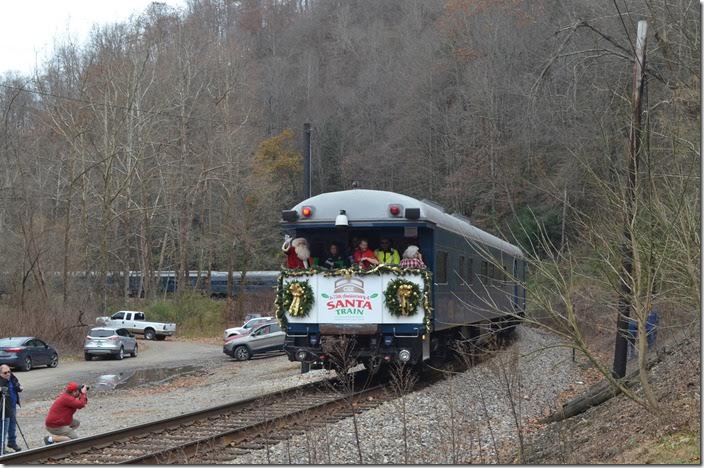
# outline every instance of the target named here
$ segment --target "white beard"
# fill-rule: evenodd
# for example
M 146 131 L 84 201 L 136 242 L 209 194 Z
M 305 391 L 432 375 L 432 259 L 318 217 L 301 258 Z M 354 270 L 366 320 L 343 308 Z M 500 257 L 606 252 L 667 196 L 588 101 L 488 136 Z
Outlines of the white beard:
M 294 247 L 298 258 L 303 261 L 309 260 L 310 256 L 310 251 L 307 245 L 303 244 L 298 245 Z

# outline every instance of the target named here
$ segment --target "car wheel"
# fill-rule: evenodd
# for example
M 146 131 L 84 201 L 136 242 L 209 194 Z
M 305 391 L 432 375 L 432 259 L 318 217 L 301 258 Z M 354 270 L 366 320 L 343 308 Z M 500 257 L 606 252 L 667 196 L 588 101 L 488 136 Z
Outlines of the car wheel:
M 157 341 L 162 341 L 166 339 L 166 335 L 157 335 L 156 338 Z
M 24 365 L 22 366 L 22 370 L 28 372 L 26 371 L 30 371 L 32 368 L 32 362 L 30 357 L 28 356 L 26 356 L 24 361 Z
M 57 354 L 53 354 L 51 358 L 50 362 L 47 367 L 54 368 L 58 366 L 58 356 Z
M 88 353 L 84 353 L 84 359 L 87 361 L 91 361 L 93 356 Z
M 149 328 L 144 331 L 144 336 L 146 340 L 154 340 L 156 336 L 156 334 L 154 330 L 150 328 Z
M 138 345 L 135 344 L 134 350 L 132 351 L 131 356 L 133 357 L 137 357 L 138 353 Z
M 125 347 L 121 346 L 119 351 L 117 355 L 116 354 L 116 359 L 118 360 L 122 360 L 124 357 L 124 348 Z
M 250 359 L 251 358 L 251 354 L 249 350 L 246 346 L 239 346 L 233 350 L 233 358 L 234 358 L 239 361 L 245 361 Z

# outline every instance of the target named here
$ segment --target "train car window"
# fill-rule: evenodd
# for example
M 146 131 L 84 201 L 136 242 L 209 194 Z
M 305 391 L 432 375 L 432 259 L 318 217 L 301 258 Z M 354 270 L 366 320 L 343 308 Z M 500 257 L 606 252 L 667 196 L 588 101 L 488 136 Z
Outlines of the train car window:
M 441 284 L 443 283 L 447 283 L 447 262 L 448 252 L 438 251 L 437 254 L 436 265 L 436 269 L 435 274 L 436 282 Z
M 465 263 L 465 257 L 463 256 L 459 256 L 458 261 L 458 267 L 457 272 L 462 280 L 466 280 Z
M 474 259 L 470 258 L 467 264 L 467 272 L 465 277 L 467 282 L 472 285 L 474 276 L 473 273 L 473 260 Z
M 488 280 L 488 262 L 484 259 L 481 264 L 481 270 L 480 274 L 482 282 L 487 282 Z

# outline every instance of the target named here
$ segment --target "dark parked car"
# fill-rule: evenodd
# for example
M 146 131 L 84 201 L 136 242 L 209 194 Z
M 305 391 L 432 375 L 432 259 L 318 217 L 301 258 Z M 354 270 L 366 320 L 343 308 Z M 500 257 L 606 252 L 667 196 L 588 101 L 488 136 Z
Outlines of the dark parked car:
M 0 364 L 6 364 L 13 368 L 18 368 L 24 371 L 28 371 L 37 366 L 45 365 L 49 367 L 56 367 L 58 364 L 58 354 L 55 349 L 41 340 L 34 337 L 10 337 L 8 338 L 0 338 Z

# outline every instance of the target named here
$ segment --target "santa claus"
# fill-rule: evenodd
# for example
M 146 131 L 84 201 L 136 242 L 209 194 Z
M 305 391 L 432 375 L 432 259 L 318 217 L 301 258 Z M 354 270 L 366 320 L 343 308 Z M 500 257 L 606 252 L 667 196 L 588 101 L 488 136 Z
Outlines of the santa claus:
M 309 268 L 311 265 L 310 251 L 307 240 L 304 238 L 298 238 L 292 239 L 290 236 L 286 235 L 285 240 L 282 246 L 282 250 L 287 256 L 287 268 L 292 269 L 300 269 Z

